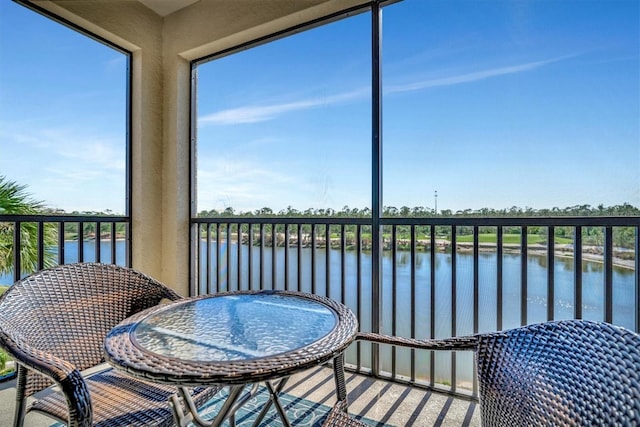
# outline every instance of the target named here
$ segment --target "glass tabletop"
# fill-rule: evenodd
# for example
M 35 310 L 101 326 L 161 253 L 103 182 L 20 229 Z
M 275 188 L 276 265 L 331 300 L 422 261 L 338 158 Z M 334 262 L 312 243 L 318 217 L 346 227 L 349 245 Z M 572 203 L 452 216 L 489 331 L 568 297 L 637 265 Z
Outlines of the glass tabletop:
M 189 361 L 234 361 L 264 358 L 291 351 L 312 344 L 332 332 L 338 323 L 338 316 L 331 308 L 317 301 L 289 295 L 269 294 L 248 294 L 244 295 L 225 295 L 193 300 L 183 304 L 172 305 L 165 310 L 158 311 L 145 318 L 136 325 L 131 335 L 134 345 L 161 356 Z

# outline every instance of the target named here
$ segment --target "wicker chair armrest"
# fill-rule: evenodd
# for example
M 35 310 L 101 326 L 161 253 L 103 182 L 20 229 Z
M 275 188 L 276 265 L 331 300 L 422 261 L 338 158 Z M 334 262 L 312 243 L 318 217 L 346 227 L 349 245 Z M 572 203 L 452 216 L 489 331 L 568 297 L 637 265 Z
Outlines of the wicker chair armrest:
M 366 332 L 359 332 L 356 336 L 356 340 L 373 342 L 375 343 L 393 345 L 426 350 L 442 350 L 461 351 L 465 350 L 472 351 L 476 350 L 478 342 L 478 336 L 472 336 L 454 337 L 443 339 L 434 339 L 424 340 L 409 338 Z
M 36 348 L 18 338 L 11 337 L 5 333 L 0 328 L 0 347 L 5 349 L 17 362 L 24 366 L 40 373 L 59 383 L 77 368 L 71 363 L 52 354 Z
M 69 427 L 83 427 L 92 425 L 92 411 L 90 395 L 86 383 L 78 369 L 71 363 L 52 354 L 37 349 L 23 342 L 17 342 L 10 338 L 0 330 L 0 347 L 5 348 L 8 352 L 20 365 L 33 370 L 51 379 L 58 385 L 65 396 L 69 407 Z

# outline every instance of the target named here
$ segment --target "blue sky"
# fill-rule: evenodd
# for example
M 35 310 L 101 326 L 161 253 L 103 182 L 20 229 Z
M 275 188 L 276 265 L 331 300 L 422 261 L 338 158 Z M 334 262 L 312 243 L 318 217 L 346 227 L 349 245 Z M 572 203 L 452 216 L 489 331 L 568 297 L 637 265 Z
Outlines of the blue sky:
M 126 57 L 120 53 L 11 1 L 0 1 L 0 175 L 27 186 L 34 199 L 44 201 L 48 206 L 69 211 L 107 211 L 123 213 L 125 208 Z
M 522 207 L 547 208 L 584 204 L 609 206 L 627 202 L 640 207 L 640 3 L 634 0 L 534 1 L 442 1 L 408 0 L 385 8 L 383 16 L 383 205 L 434 207 L 434 193 L 437 189 L 439 210 Z M 363 14 L 200 65 L 198 91 L 198 210 L 232 207 L 238 211 L 261 209 L 366 207 L 370 205 L 371 136 L 369 14 Z M 5 2 L 0 3 L 0 173 L 28 185 L 35 197 L 66 210 L 124 210 L 124 56 L 14 4 Z

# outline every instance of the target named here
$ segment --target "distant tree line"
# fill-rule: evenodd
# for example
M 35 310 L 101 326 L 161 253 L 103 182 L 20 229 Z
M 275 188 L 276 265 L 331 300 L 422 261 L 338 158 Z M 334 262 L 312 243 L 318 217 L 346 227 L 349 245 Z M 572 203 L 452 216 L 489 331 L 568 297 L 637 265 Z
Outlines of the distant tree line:
M 98 233 L 96 222 L 83 222 L 81 231 L 80 229 L 80 223 L 66 222 L 64 225 L 64 234 L 65 240 L 77 240 L 79 235 L 89 239 L 95 238 Z M 74 211 L 69 213 L 61 209 L 44 208 L 38 213 L 45 215 L 49 215 L 53 216 L 58 215 L 96 216 L 122 216 L 114 214 L 109 208 L 105 212 L 96 211 Z M 110 238 L 112 232 L 111 223 L 101 223 L 99 233 L 101 237 Z M 115 223 L 115 230 L 116 238 L 124 238 L 126 231 L 127 224 L 123 223 Z M 57 227 L 54 227 L 54 224 L 47 224 L 51 227 L 57 232 Z
M 484 208 L 476 210 L 469 209 L 455 211 L 444 209 L 436 214 L 433 209 L 422 207 L 401 207 L 387 206 L 383 208 L 383 217 L 396 218 L 431 218 L 436 217 L 459 218 L 487 217 L 502 218 L 525 217 L 570 217 L 623 216 L 640 217 L 640 209 L 627 203 L 608 207 L 601 204 L 594 208 L 587 204 L 570 206 L 565 208 L 535 209 L 528 207 L 522 208 L 514 206 L 507 209 Z M 340 211 L 329 208 L 316 209 L 310 208 L 302 211 L 289 207 L 276 213 L 270 208 L 266 207 L 248 212 L 236 212 L 231 206 L 223 210 L 204 210 L 198 213 L 198 217 L 205 218 L 245 217 L 250 218 L 276 217 L 297 218 L 319 217 L 346 218 L 371 218 L 372 212 L 369 207 L 361 209 L 344 206 Z M 633 227 L 615 227 L 613 237 L 615 247 L 633 248 L 635 240 L 635 231 Z M 604 241 L 604 230 L 600 227 L 582 227 L 583 245 L 602 245 Z M 573 242 L 574 227 L 555 227 L 554 232 L 556 242 Z M 537 243 L 546 243 L 547 235 L 546 227 L 529 226 L 527 231 L 529 236 L 537 236 L 530 241 Z M 315 231 L 318 238 L 325 238 L 327 233 L 337 236 L 337 227 L 318 226 Z M 435 232 L 437 238 L 451 240 L 451 226 L 437 226 Z M 396 227 L 397 239 L 412 239 L 409 225 Z M 416 226 L 415 231 L 417 239 L 427 239 L 430 235 L 429 226 Z M 459 226 L 456 231 L 459 238 L 473 234 L 473 226 Z M 356 230 L 356 225 L 346 225 L 345 230 L 347 241 L 353 241 Z M 521 231 L 520 227 L 505 226 L 502 231 L 506 235 L 518 235 Z M 496 234 L 496 227 L 479 227 L 479 234 Z M 363 227 L 363 238 L 365 242 L 370 236 L 370 227 Z M 301 225 L 301 233 L 312 233 L 311 225 Z M 275 233 L 284 233 L 285 227 L 281 224 L 275 226 Z M 272 233 L 272 227 L 267 223 L 263 232 Z M 389 238 L 390 230 L 384 229 L 383 238 Z M 250 228 L 246 225 L 242 225 L 242 232 L 246 234 Z M 291 226 L 289 232 L 297 233 L 297 226 Z M 224 224 L 220 232 L 226 231 Z
M 580 217 L 589 216 L 640 216 L 640 209 L 628 203 L 607 207 L 601 204 L 596 207 L 587 204 L 570 206 L 565 208 L 535 209 L 528 207 L 523 208 L 515 206 L 503 209 L 485 208 L 475 210 L 469 209 L 453 211 L 449 209 L 444 209 L 436 213 L 433 209 L 421 206 L 415 207 L 403 206 L 399 208 L 392 206 L 384 206 L 383 211 L 383 217 L 407 217 L 427 218 L 436 216 L 441 217 L 541 217 L 574 216 Z M 266 217 L 270 216 L 293 217 L 356 217 L 363 218 L 370 217 L 372 213 L 370 208 L 351 208 L 345 205 L 340 211 L 330 208 L 311 208 L 301 211 L 291 207 L 275 212 L 270 208 L 266 207 L 248 212 L 236 212 L 233 207 L 228 207 L 221 211 L 215 209 L 198 212 L 198 217 Z

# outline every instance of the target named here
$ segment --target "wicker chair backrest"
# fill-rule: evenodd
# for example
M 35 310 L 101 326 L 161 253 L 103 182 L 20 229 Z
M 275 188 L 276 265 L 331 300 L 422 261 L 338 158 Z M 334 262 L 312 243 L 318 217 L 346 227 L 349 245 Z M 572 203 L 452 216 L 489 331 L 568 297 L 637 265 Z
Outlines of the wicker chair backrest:
M 15 283 L 0 299 L 0 330 L 15 342 L 27 344 L 33 348 L 55 355 L 75 365 L 77 369 L 83 370 L 103 362 L 103 340 L 107 333 L 122 320 L 139 311 L 157 304 L 163 299 L 175 300 L 181 297 L 159 282 L 135 270 L 114 265 L 95 263 L 77 263 L 64 265 L 40 271 Z M 51 381 L 39 374 L 31 372 L 27 375 L 26 396 L 30 395 L 50 385 Z
M 640 336 L 628 330 L 605 323 L 570 320 L 543 323 L 497 333 L 481 334 L 476 353 L 480 386 L 481 411 L 483 424 L 494 426 L 547 425 L 630 425 L 634 422 L 640 422 Z

